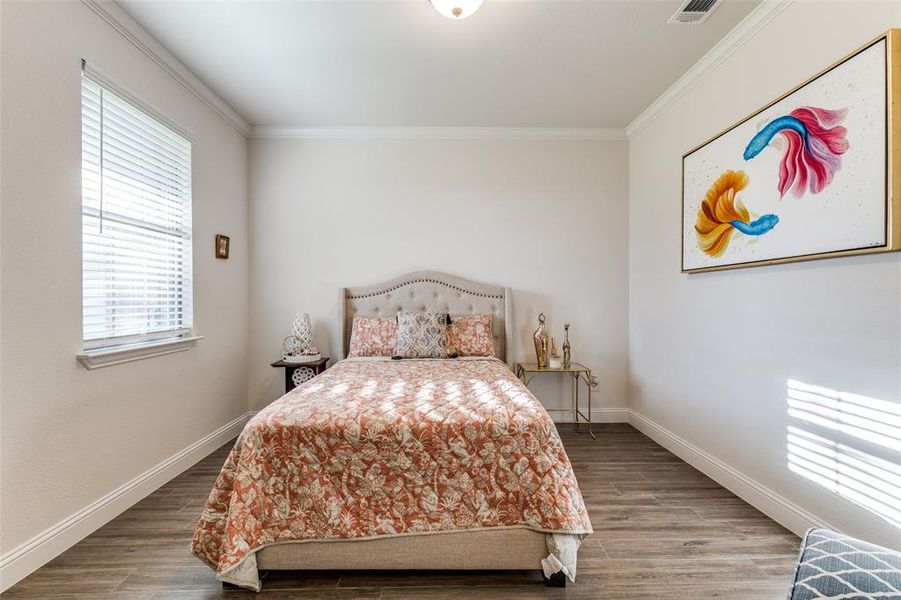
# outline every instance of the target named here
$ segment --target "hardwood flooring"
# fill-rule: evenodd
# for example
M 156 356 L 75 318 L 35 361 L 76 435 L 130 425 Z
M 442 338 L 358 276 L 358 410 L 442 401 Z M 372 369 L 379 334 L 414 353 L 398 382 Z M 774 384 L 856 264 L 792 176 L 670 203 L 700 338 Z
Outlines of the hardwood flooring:
M 558 427 L 586 500 L 595 532 L 580 549 L 577 581 L 564 589 L 545 588 L 537 570 L 522 572 L 272 572 L 265 575 L 262 597 L 274 600 L 420 599 L 425 600 L 478 598 L 487 600 L 564 598 L 605 600 L 642 598 L 687 600 L 721 598 L 750 600 L 784 598 L 790 585 L 799 542 L 798 538 L 628 425 L 597 425 L 597 441 L 565 424 Z M 189 548 L 193 527 L 231 444 L 224 446 L 4 593 L 3 598 L 122 600 L 144 599 L 201 600 L 224 598 L 250 598 L 254 594 L 241 590 L 224 590 L 207 567 L 191 556 Z

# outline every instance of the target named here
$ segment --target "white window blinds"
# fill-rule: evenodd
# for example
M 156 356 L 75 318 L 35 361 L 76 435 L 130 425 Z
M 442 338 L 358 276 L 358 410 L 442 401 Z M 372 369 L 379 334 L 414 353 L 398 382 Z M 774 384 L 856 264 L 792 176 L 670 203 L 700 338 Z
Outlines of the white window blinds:
M 82 75 L 82 194 L 83 238 L 83 338 L 85 348 L 96 348 L 179 336 L 191 331 L 192 320 L 191 143 L 171 128 L 92 78 L 87 72 Z

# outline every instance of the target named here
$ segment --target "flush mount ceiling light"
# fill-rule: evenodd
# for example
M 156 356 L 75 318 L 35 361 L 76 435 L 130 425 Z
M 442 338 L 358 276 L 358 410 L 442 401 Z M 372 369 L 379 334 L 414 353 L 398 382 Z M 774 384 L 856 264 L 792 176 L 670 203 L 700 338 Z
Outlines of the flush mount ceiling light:
M 465 18 L 476 12 L 482 4 L 484 0 L 429 0 L 436 10 L 445 17 L 456 20 Z

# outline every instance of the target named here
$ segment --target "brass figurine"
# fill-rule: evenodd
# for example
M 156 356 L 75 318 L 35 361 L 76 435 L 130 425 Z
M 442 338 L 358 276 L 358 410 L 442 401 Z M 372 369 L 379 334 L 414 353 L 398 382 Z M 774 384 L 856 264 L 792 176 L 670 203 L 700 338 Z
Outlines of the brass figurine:
M 565 332 L 563 344 L 562 348 L 563 350 L 563 368 L 570 368 L 571 364 L 571 346 L 569 340 L 569 330 L 570 324 L 566 323 L 564 326 Z
M 562 361 L 559 354 L 557 350 L 556 341 L 555 337 L 551 337 L 551 346 L 550 355 L 548 359 L 548 367 L 551 369 L 560 369 L 562 366 Z
M 548 336 L 545 323 L 546 319 L 544 313 L 540 313 L 538 317 L 539 325 L 533 335 L 536 353 L 536 361 L 539 368 L 548 368 Z

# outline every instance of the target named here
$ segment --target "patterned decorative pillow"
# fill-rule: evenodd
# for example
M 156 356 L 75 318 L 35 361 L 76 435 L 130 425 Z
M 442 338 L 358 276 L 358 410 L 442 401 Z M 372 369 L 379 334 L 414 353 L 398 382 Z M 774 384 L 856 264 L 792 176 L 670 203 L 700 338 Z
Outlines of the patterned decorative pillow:
M 448 355 L 447 346 L 447 313 L 402 313 L 397 316 L 398 331 L 395 355 L 405 358 L 444 358 Z
M 806 533 L 801 545 L 801 551 L 789 600 L 834 599 L 853 599 L 857 600 L 874 599 L 901 598 L 901 552 L 895 551 L 823 529 L 811 529 Z
M 349 357 L 367 357 L 382 356 L 389 357 L 394 355 L 397 342 L 398 326 L 396 317 L 391 318 L 366 317 L 357 315 L 353 319 L 349 353 Z
M 448 353 L 460 356 L 494 356 L 494 349 L 492 333 L 492 318 L 490 314 L 481 314 L 478 315 L 450 316 L 451 322 L 447 327 Z

